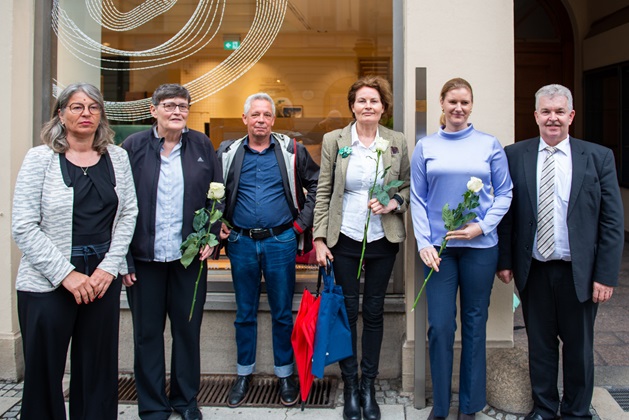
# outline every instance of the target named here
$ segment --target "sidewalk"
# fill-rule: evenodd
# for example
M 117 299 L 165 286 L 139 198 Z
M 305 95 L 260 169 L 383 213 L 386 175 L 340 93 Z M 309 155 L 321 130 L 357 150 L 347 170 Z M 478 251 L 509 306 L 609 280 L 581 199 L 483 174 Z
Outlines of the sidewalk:
M 629 419 L 629 413 L 623 411 L 607 391 L 613 389 L 629 389 L 629 247 L 625 248 L 621 269 L 619 286 L 615 289 L 612 299 L 599 307 L 595 330 L 595 389 L 592 404 L 592 411 L 594 418 L 604 420 Z M 342 419 L 342 389 L 337 392 L 338 399 L 336 409 L 320 409 L 306 408 L 303 412 L 298 408 L 245 408 L 203 407 L 202 411 L 205 419 L 281 420 L 286 419 L 312 420 L 317 419 Z M 379 380 L 376 397 L 381 405 L 382 420 L 425 420 L 430 412 L 430 406 L 424 409 L 418 410 L 413 407 L 413 395 L 399 392 L 399 380 Z M 22 384 L 0 381 L 0 419 L 19 419 Z M 523 420 L 524 416 L 499 411 L 487 406 L 484 411 L 476 416 L 476 420 Z M 527 342 L 520 309 L 514 314 L 514 346 L 526 348 Z M 118 419 L 123 420 L 137 420 L 137 405 L 120 405 Z M 456 420 L 458 395 L 454 394 L 449 420 Z M 171 420 L 179 419 L 179 415 L 172 415 Z

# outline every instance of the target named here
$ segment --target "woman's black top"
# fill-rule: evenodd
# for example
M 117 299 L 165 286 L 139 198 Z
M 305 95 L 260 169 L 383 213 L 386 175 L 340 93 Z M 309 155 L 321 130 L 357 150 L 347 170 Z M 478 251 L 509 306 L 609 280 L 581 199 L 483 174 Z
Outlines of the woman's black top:
M 107 155 L 103 155 L 95 165 L 88 167 L 80 167 L 67 160 L 62 153 L 61 157 L 65 162 L 71 186 L 74 190 L 73 216 L 72 227 L 72 246 L 100 245 L 108 243 L 111 239 L 113 224 L 118 204 L 118 198 L 114 188 L 115 178 L 112 173 L 113 169 Z M 91 274 L 103 258 L 105 253 L 99 253 L 89 258 L 89 267 L 85 267 L 84 257 L 73 257 L 71 261 L 78 271 Z

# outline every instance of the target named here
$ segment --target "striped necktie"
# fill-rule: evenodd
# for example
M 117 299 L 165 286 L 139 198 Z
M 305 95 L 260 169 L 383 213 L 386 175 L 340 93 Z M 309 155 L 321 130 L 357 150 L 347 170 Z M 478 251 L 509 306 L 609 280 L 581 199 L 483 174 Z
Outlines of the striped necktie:
M 545 149 L 547 154 L 543 164 L 540 182 L 538 206 L 537 243 L 538 252 L 545 258 L 549 258 L 555 250 L 554 229 L 554 217 L 555 163 L 554 154 L 557 149 L 548 145 Z

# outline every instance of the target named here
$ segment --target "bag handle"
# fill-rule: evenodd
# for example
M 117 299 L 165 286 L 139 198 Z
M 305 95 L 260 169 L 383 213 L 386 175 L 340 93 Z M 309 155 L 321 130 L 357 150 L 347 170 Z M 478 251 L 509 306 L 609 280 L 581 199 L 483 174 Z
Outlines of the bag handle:
M 318 297 L 320 293 L 320 289 L 324 272 L 326 276 L 330 276 L 333 272 L 332 263 L 327 257 L 326 259 L 326 267 L 320 266 L 319 267 L 318 275 L 316 292 L 315 297 Z

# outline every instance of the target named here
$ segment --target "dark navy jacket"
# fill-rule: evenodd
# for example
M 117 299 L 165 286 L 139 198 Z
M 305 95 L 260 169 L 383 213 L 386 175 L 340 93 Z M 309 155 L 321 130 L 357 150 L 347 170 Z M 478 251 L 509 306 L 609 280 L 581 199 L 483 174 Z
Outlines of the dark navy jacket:
M 130 135 L 121 145 L 128 152 L 135 184 L 139 211 L 134 236 L 129 249 L 133 259 L 149 262 L 154 260 L 155 225 L 157 192 L 161 161 L 160 150 L 164 140 L 156 138 L 152 129 Z M 223 182 L 221 167 L 210 139 L 202 133 L 194 130 L 190 130 L 182 134 L 181 158 L 184 183 L 183 223 L 182 232 L 182 241 L 193 231 L 193 220 L 195 211 L 204 207 L 211 209 L 211 200 L 207 199 L 207 194 L 210 182 Z M 217 223 L 213 230 L 217 235 L 221 226 Z

